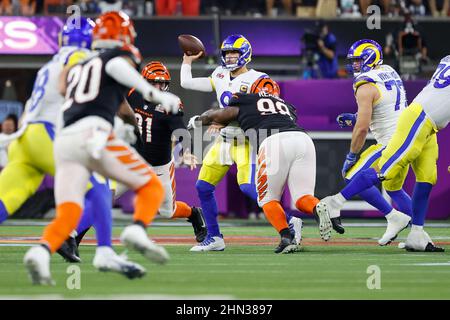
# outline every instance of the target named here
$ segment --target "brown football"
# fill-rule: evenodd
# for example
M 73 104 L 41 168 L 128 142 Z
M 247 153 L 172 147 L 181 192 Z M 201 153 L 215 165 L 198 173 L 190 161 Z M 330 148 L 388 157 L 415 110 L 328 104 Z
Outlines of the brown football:
M 199 54 L 197 53 L 202 52 L 201 58 L 205 57 L 205 48 L 201 40 L 196 37 L 192 35 L 178 35 L 178 40 L 180 47 L 185 54 L 189 56 Z

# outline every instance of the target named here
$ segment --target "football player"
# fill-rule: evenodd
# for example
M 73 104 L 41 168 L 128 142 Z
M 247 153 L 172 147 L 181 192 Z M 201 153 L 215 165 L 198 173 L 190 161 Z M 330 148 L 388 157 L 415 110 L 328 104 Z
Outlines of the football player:
M 406 93 L 401 79 L 397 72 L 390 66 L 383 64 L 382 48 L 377 42 L 367 39 L 356 41 L 351 47 L 347 57 L 351 63 L 350 67 L 354 75 L 353 87 L 358 107 L 357 115 L 341 114 L 337 119 L 341 126 L 348 126 L 346 120 L 352 125 L 352 121 L 355 120 L 350 149 L 343 166 L 342 174 L 347 183 L 363 170 L 378 165 L 382 153 L 394 133 L 399 116 L 407 106 Z M 387 245 L 396 237 L 399 232 L 408 226 L 412 213 L 411 200 L 408 194 L 401 188 L 409 169 L 409 164 L 393 179 L 383 181 L 382 186 L 399 207 L 400 211 L 395 210 L 383 197 L 378 189 L 374 186 L 362 192 L 360 196 L 384 214 L 388 223 L 386 233 L 377 241 L 381 245 Z M 357 158 L 365 143 L 367 134 L 370 129 L 377 143 L 368 148 Z M 339 222 L 340 217 L 335 217 L 331 220 L 336 231 L 343 233 L 344 230 Z
M 231 99 L 227 108 L 219 109 L 212 109 L 195 118 L 189 125 L 196 127 L 213 123 L 228 124 L 233 121 L 237 121 L 246 134 L 258 138 L 251 141 L 257 143 L 257 183 L 258 203 L 262 208 L 268 220 L 280 235 L 281 240 L 274 253 L 290 253 L 297 250 L 297 244 L 289 229 L 284 211 L 281 205 L 280 200 L 286 184 L 288 184 L 291 195 L 295 201 L 297 209 L 305 213 L 317 215 L 319 219 L 319 229 L 321 237 L 326 241 L 330 238 L 332 226 L 328 213 L 327 205 L 318 201 L 314 194 L 316 171 L 316 157 L 314 144 L 311 138 L 296 123 L 297 117 L 295 107 L 286 102 L 278 97 L 277 84 L 268 78 L 265 86 L 254 86 L 251 91 L 259 94 L 234 94 Z
M 192 224 L 197 242 L 201 242 L 205 239 L 207 231 L 201 208 L 191 207 L 184 202 L 176 200 L 175 166 L 173 161 L 172 152 L 172 143 L 173 133 L 178 129 L 186 129 L 183 119 L 183 114 L 181 110 L 175 115 L 167 113 L 159 104 L 145 100 L 133 87 L 128 94 L 128 102 L 134 111 L 141 136 L 136 145 L 136 149 L 139 153 L 152 167 L 155 172 L 161 180 L 165 189 L 165 198 L 159 212 L 163 217 L 170 218 L 187 218 Z M 156 88 L 162 91 L 168 91 L 171 79 L 170 73 L 164 64 L 158 61 L 152 61 L 143 68 L 141 73 L 144 78 Z M 190 158 L 195 161 L 192 154 L 184 152 L 186 158 Z M 191 161 L 191 169 L 195 168 L 196 163 Z
M 373 168 L 364 169 L 338 194 L 322 199 L 328 206 L 331 217 L 339 216 L 342 206 L 346 200 L 382 181 L 390 181 L 397 178 L 410 163 L 416 176 L 416 182 L 412 198 L 412 227 L 405 243 L 405 248 L 410 251 L 433 252 L 443 252 L 443 248 L 436 247 L 427 233 L 423 228 L 427 210 L 429 197 L 432 187 L 437 182 L 437 169 L 438 147 L 436 133 L 447 126 L 450 121 L 450 77 L 448 76 L 450 68 L 450 55 L 441 60 L 430 81 L 407 108 L 401 114 L 395 131 L 387 146 L 382 152 L 378 165 Z
M 146 162 L 123 141 L 115 137 L 112 131 L 115 114 L 121 109 L 130 107 L 123 102 L 127 91 L 134 86 L 147 100 L 158 102 L 169 112 L 177 113 L 180 105 L 179 98 L 170 93 L 159 91 L 142 78 L 136 69 L 140 63 L 140 53 L 133 45 L 136 34 L 132 22 L 128 16 L 122 12 L 108 12 L 98 17 L 93 32 L 93 48 L 102 50 L 87 60 L 62 73 L 61 92 L 65 92 L 63 126 L 55 141 L 55 153 L 56 171 L 55 182 L 56 218 L 45 228 L 42 240 L 42 245 L 33 247 L 25 255 L 24 262 L 34 283 L 39 284 L 52 283 L 50 271 L 50 257 L 61 245 L 76 227 L 81 217 L 85 187 L 92 172 L 97 172 L 107 178 L 111 178 L 124 184 L 136 192 L 136 205 L 133 224 L 126 227 L 121 234 L 121 240 L 127 247 L 137 250 L 147 258 L 158 263 L 165 263 L 170 257 L 164 248 L 155 244 L 148 238 L 145 228 L 153 219 L 164 198 L 164 189 L 159 179 Z M 103 257 L 98 247 L 93 262 Z M 146 270 L 136 270 L 139 275 Z
M 204 242 L 190 249 L 193 251 L 221 251 L 225 249 L 225 243 L 217 221 L 218 211 L 214 193 L 216 186 L 223 178 L 233 163 L 237 165 L 237 181 L 243 193 L 253 200 L 257 199 L 255 184 L 255 152 L 247 140 L 238 138 L 242 135 L 242 131 L 235 123 L 231 123 L 220 131 L 220 135 L 204 158 L 196 186 L 207 225 L 208 235 Z M 210 77 L 198 78 L 192 78 L 191 64 L 201 56 L 202 52 L 193 56 L 184 55 L 180 78 L 181 86 L 186 89 L 208 92 L 215 91 L 220 108 L 226 107 L 234 93 L 249 93 L 252 85 L 269 78 L 266 74 L 247 68 L 247 64 L 251 61 L 252 49 L 248 40 L 243 35 L 230 35 L 223 42 L 221 48 L 221 65 L 216 68 Z M 297 219 L 295 224 L 296 238 L 300 242 L 301 234 L 301 219 L 293 218 L 292 223 Z M 212 127 L 219 128 L 215 123 Z
M 92 31 L 94 24 L 92 20 L 81 17 L 78 25 L 69 23 L 64 26 L 60 34 L 60 49 L 50 62 L 46 64 L 38 71 L 32 94 L 26 105 L 25 112 L 21 119 L 21 126 L 18 132 L 8 137 L 7 140 L 14 139 L 9 146 L 9 165 L 0 173 L 0 223 L 15 212 L 29 197 L 35 193 L 46 174 L 54 176 L 55 170 L 53 144 L 57 124 L 64 98 L 58 91 L 59 76 L 64 67 L 71 66 L 86 58 L 89 54 L 92 40 Z M 104 204 L 110 202 L 111 195 L 105 180 L 93 175 L 89 180 L 85 202 L 85 213 L 98 217 L 94 223 L 97 229 L 97 238 L 99 246 L 111 246 L 111 233 L 104 221 L 110 220 L 110 214 Z M 79 256 L 65 245 L 57 250 L 65 259 L 71 262 L 80 262 Z M 126 261 L 112 251 L 110 257 L 123 265 L 132 266 L 131 262 Z

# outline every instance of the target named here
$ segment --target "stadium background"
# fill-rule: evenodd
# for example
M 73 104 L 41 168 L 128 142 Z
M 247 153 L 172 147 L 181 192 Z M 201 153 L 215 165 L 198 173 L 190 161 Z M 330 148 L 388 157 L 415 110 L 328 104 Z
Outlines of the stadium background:
M 161 60 L 168 66 L 172 76 L 171 90 L 182 98 L 186 110 L 185 121 L 215 104 L 215 95 L 184 90 L 179 87 L 179 74 L 181 63 L 181 51 L 176 40 L 179 34 L 193 34 L 202 40 L 207 49 L 207 58 L 193 64 L 193 76 L 208 76 L 214 69 L 218 61 L 220 41 L 229 34 L 240 33 L 247 37 L 253 47 L 253 60 L 250 67 L 267 73 L 280 84 L 283 97 L 298 107 L 299 123 L 310 132 L 316 143 L 318 165 L 316 193 L 321 197 L 337 191 L 343 184 L 340 171 L 351 137 L 349 130 L 341 130 L 334 120 L 339 113 L 356 111 L 351 85 L 352 81 L 345 71 L 345 56 L 348 48 L 355 41 L 362 38 L 374 39 L 384 46 L 390 37 L 405 27 L 405 18 L 401 13 L 396 16 L 395 11 L 381 18 L 381 29 L 370 30 L 367 26 L 367 17 L 361 16 L 363 4 L 372 1 L 353 1 L 352 17 L 344 17 L 343 10 L 347 1 L 326 0 L 322 1 L 293 1 L 291 15 L 287 14 L 279 2 L 275 0 L 276 16 L 268 16 L 264 1 L 243 1 L 248 4 L 248 12 L 230 9 L 223 5 L 234 1 L 200 1 L 198 16 L 182 16 L 182 2 L 178 5 L 174 16 L 156 15 L 157 1 L 112 1 L 132 11 L 138 36 L 136 44 L 146 61 Z M 37 1 L 41 8 L 33 14 L 19 16 L 7 15 L 0 16 L 0 121 L 10 113 L 20 113 L 26 100 L 30 95 L 37 70 L 45 63 L 58 48 L 57 34 L 65 19 L 64 14 L 71 1 Z M 422 59 L 420 70 L 404 73 L 409 102 L 413 99 L 425 84 L 441 58 L 450 53 L 450 44 L 445 39 L 445 34 L 450 28 L 449 17 L 436 17 L 428 10 L 423 16 L 414 16 L 415 28 L 426 46 L 428 59 Z M 302 38 L 305 33 L 314 33 L 319 19 L 327 24 L 337 39 L 336 53 L 339 61 L 338 79 L 302 79 L 304 74 L 304 58 L 307 54 L 307 48 Z M 447 167 L 450 163 L 450 150 L 444 146 L 450 135 L 448 129 L 439 134 L 439 142 L 441 147 L 438 165 L 438 183 L 432 193 L 428 219 L 447 219 L 450 215 L 450 210 L 446 204 L 446 199 L 450 194 L 450 177 L 447 173 Z M 234 167 L 216 190 L 220 212 L 225 216 L 246 218 L 254 206 L 245 200 L 236 183 L 236 172 Z M 190 172 L 188 168 L 181 167 L 177 169 L 178 198 L 194 205 L 199 204 L 194 187 L 198 171 Z M 41 189 L 42 193 L 33 198 L 21 212 L 26 215 L 33 211 L 38 214 L 48 210 L 52 206 L 51 179 L 47 179 Z M 343 216 L 362 217 L 381 217 L 366 204 L 358 201 L 350 202 Z M 401 61 L 417 62 L 415 52 L 408 57 L 391 55 L 386 57 L 385 62 L 394 66 L 405 68 Z M 116 203 L 126 212 L 131 211 L 131 195 L 127 195 Z M 414 181 L 410 174 L 405 188 L 411 193 Z M 26 13 L 23 8 L 17 7 L 11 14 Z M 286 194 L 284 204 L 290 207 L 290 199 Z M 407 7 L 410 1 L 395 1 L 391 3 L 404 3 Z M 35 203 L 43 203 L 42 199 L 46 199 L 45 204 L 37 208 Z M 426 8 L 430 10 L 429 2 L 425 0 Z M 254 10 L 258 3 L 261 12 Z

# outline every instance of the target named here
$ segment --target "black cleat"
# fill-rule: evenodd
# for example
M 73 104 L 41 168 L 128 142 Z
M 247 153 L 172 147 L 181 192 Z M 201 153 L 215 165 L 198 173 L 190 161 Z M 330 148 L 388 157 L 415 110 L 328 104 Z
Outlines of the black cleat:
M 445 252 L 445 250 L 444 248 L 435 246 L 433 243 L 429 242 L 423 251 L 422 250 L 418 250 L 410 247 L 405 247 L 406 250 L 410 252 Z
M 195 238 L 196 236 L 196 241 L 200 243 L 204 241 L 206 237 L 207 233 L 206 223 L 205 222 L 203 214 L 201 208 L 193 207 L 192 208 L 192 213 L 188 220 L 192 225 L 194 230 Z
M 341 221 L 340 217 L 335 217 L 337 218 L 332 218 L 330 219 L 332 224 L 333 229 L 338 233 L 340 234 L 344 234 L 345 233 L 345 229 L 342 224 Z
M 80 256 L 79 258 L 78 247 L 75 238 L 71 237 L 69 237 L 62 245 L 60 248 L 57 252 L 59 254 L 63 257 L 66 262 L 73 263 L 80 263 L 81 261 Z
M 425 252 L 444 252 L 445 250 L 444 248 L 435 246 L 432 242 L 428 243 L 425 249 Z
M 279 253 L 286 254 L 295 252 L 298 248 L 298 246 L 295 241 L 294 236 L 293 238 L 289 231 L 288 229 L 288 233 L 287 235 L 283 235 L 281 236 L 281 240 L 279 244 L 275 249 L 274 252 L 278 254 Z

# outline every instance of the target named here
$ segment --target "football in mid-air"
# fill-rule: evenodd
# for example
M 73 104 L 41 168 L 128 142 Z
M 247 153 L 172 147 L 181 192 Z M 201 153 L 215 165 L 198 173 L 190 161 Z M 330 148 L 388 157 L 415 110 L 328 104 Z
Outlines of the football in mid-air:
M 179 35 L 178 37 L 178 41 L 181 48 L 184 53 L 189 56 L 199 54 L 197 53 L 202 52 L 201 58 L 205 56 L 205 48 L 201 40 L 196 37 L 192 35 Z

